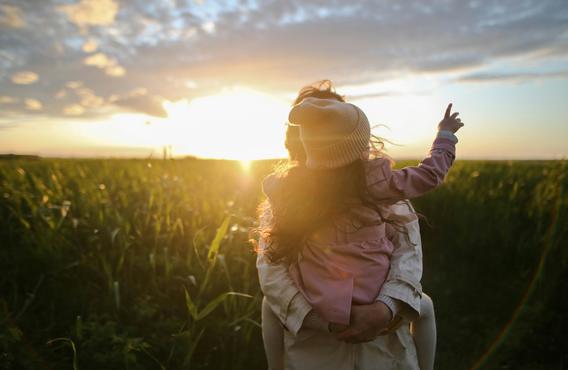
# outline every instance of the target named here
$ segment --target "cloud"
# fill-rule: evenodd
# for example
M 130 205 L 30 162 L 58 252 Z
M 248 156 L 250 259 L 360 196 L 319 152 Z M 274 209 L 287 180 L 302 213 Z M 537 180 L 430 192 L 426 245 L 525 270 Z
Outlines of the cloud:
M 67 116 L 78 116 L 82 115 L 85 111 L 84 107 L 78 104 L 71 104 L 73 105 L 68 105 L 63 108 L 63 114 Z
M 307 82 L 328 77 L 342 84 L 361 83 L 417 73 L 446 74 L 464 73 L 498 61 L 532 55 L 542 50 L 559 50 L 562 45 L 561 35 L 568 31 L 568 12 L 560 1 L 530 2 L 485 2 L 483 6 L 455 1 L 442 4 L 418 2 L 398 3 L 387 1 L 355 2 L 351 9 L 338 6 L 338 10 L 305 6 L 298 2 L 266 2 L 246 15 L 246 23 L 239 23 L 239 11 L 226 13 L 218 20 L 215 34 L 202 36 L 195 41 L 192 49 L 187 50 L 180 44 L 158 45 L 138 50 L 150 60 L 166 66 L 181 77 L 194 80 L 202 86 L 209 84 L 240 84 L 248 82 L 265 89 L 273 90 L 296 89 Z M 306 9 L 303 15 L 294 9 Z M 527 34 L 524 29 L 536 30 Z
M 30 98 L 28 98 L 24 101 L 26 109 L 33 111 L 37 111 L 42 109 L 43 105 L 42 104 L 39 100 Z
M 198 88 L 198 84 L 194 81 L 192 80 L 188 80 L 186 81 L 185 82 L 185 86 L 189 89 L 194 89 Z
M 77 89 L 83 86 L 83 82 L 81 81 L 77 81 L 73 80 L 75 81 L 68 81 L 65 85 L 66 88 L 73 89 Z
M 98 53 L 88 57 L 84 59 L 84 64 L 88 66 L 93 66 L 100 69 L 104 70 L 107 75 L 115 77 L 121 77 L 125 75 L 126 71 L 123 67 L 118 64 L 117 60 L 109 57 L 103 53 Z
M 116 100 L 115 104 L 121 107 L 127 108 L 130 110 L 147 114 L 151 116 L 163 118 L 167 117 L 167 113 L 162 104 L 164 100 L 159 97 L 153 96 L 140 95 L 136 96 L 136 95 Z
M 39 80 L 39 76 L 37 73 L 30 71 L 21 71 L 23 72 L 18 72 L 14 74 L 11 76 L 11 80 L 14 84 L 23 85 L 33 84 Z
M 403 95 L 403 93 L 395 91 L 385 91 L 383 92 L 370 93 L 362 94 L 351 94 L 347 95 L 348 99 L 348 101 L 363 100 L 365 99 L 380 98 Z
M 78 115 L 85 117 L 111 114 L 125 109 L 164 117 L 163 101 L 192 98 L 213 93 L 226 86 L 243 85 L 272 92 L 290 93 L 307 83 L 329 77 L 340 85 L 364 84 L 420 74 L 443 78 L 461 83 L 476 81 L 506 81 L 542 76 L 542 64 L 568 59 L 568 8 L 565 0 L 542 0 L 430 1 L 354 0 L 348 3 L 337 1 L 268 0 L 264 1 L 209 0 L 200 4 L 187 0 L 152 2 L 142 0 L 93 0 L 82 0 L 66 5 L 57 0 L 18 0 L 18 6 L 0 6 L 0 91 L 18 102 L 3 105 L 26 114 L 33 114 L 22 102 L 30 96 L 42 103 L 42 114 L 55 116 Z M 489 71 L 503 61 L 528 74 L 492 75 Z M 24 24 L 15 28 L 7 24 L 18 24 L 8 20 L 7 13 L 15 14 Z M 132 90 L 145 88 L 146 94 L 132 95 Z
M 0 5 L 0 27 L 15 28 L 23 28 L 26 24 L 23 18 L 23 14 L 20 8 L 10 5 Z
M 201 27 L 205 32 L 210 33 L 210 34 L 215 32 L 216 28 L 216 26 L 214 22 L 212 21 L 208 21 L 204 23 L 203 23 Z
M 110 65 L 115 64 L 116 64 L 116 61 L 107 57 L 105 54 L 101 53 L 97 53 L 86 58 L 84 60 L 85 65 L 93 66 L 98 68 L 103 69 Z
M 61 12 L 65 13 L 70 21 L 81 27 L 90 26 L 101 26 L 108 25 L 114 22 L 118 9 L 118 4 L 113 0 L 81 0 L 79 3 L 70 5 L 63 5 L 58 8 Z
M 89 53 L 93 52 L 97 50 L 98 44 L 95 39 L 90 38 L 85 41 L 82 46 L 82 50 L 87 53 Z
M 105 69 L 105 73 L 110 76 L 117 77 L 121 77 L 125 75 L 127 73 L 126 72 L 125 68 L 119 65 L 110 65 L 112 66 L 107 66 Z
M 0 96 L 0 104 L 14 104 L 18 102 L 18 99 L 10 96 Z
M 80 87 L 75 90 L 76 95 L 79 99 L 79 104 L 84 108 L 94 108 L 101 107 L 104 103 L 104 98 L 96 95 L 93 90 L 85 87 Z
M 568 69 L 563 71 L 539 72 L 528 72 L 506 73 L 495 73 L 483 72 L 467 74 L 458 78 L 457 81 L 462 82 L 476 83 L 497 82 L 520 82 L 530 80 L 537 80 L 549 78 L 564 78 L 568 77 Z

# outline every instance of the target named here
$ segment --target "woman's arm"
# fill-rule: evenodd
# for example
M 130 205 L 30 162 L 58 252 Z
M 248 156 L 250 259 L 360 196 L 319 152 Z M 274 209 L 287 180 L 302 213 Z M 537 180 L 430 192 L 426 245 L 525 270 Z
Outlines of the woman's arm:
M 391 263 L 389 273 L 387 279 L 381 289 L 378 299 L 386 302 L 390 299 L 403 303 L 403 306 L 394 307 L 395 312 L 412 321 L 420 315 L 420 303 L 422 292 L 421 282 L 423 268 L 422 249 L 420 232 L 418 219 L 412 206 L 409 201 L 401 201 L 389 207 L 393 217 L 404 225 L 404 231 L 407 235 L 401 232 L 395 232 L 391 239 L 394 247 L 391 259 Z
M 390 207 L 398 219 L 409 221 L 404 223 L 412 243 L 402 234 L 397 233 L 393 239 L 394 248 L 389 275 L 381 290 L 377 304 L 372 304 L 367 307 L 359 306 L 357 310 L 353 310 L 354 314 L 362 317 L 355 319 L 366 329 L 376 333 L 383 329 L 385 321 L 390 321 L 390 312 L 384 310 L 389 305 L 384 302 L 386 297 L 399 303 L 399 312 L 395 312 L 406 316 L 410 319 L 417 317 L 419 313 L 421 290 L 420 281 L 422 273 L 422 252 L 418 222 L 411 205 L 407 202 L 400 202 Z M 311 307 L 297 288 L 288 273 L 288 268 L 282 264 L 271 264 L 261 252 L 265 245 L 261 239 L 259 245 L 260 250 L 257 259 L 257 266 L 261 290 L 265 296 L 270 307 L 287 329 L 294 335 L 300 330 L 307 316 L 313 312 Z M 261 217 L 261 224 L 270 221 L 270 213 L 268 209 Z M 374 320 L 362 320 L 363 316 L 367 317 L 371 314 L 375 315 Z M 322 321 L 314 318 L 314 322 Z
M 344 331 L 337 335 L 337 339 L 351 343 L 358 343 L 367 342 L 374 339 L 379 335 L 387 334 L 399 326 L 393 326 L 391 320 L 397 314 L 411 321 L 415 320 L 420 315 L 420 303 L 422 292 L 420 282 L 422 275 L 422 251 L 418 220 L 414 210 L 409 201 L 401 201 L 389 207 L 390 217 L 403 224 L 408 237 L 400 232 L 395 232 L 391 239 L 394 247 L 391 259 L 389 274 L 379 293 L 376 302 L 372 304 L 352 307 L 351 318 L 351 325 Z
M 270 263 L 267 258 L 262 252 L 266 246 L 262 238 L 260 238 L 256 264 L 258 272 L 260 286 L 269 306 L 286 328 L 295 335 L 301 328 L 307 314 L 311 311 L 311 307 L 297 288 L 289 275 L 287 266 L 281 263 L 277 264 Z M 261 226 L 268 224 L 271 218 L 270 208 L 265 207 L 265 210 L 261 216 L 260 220 Z

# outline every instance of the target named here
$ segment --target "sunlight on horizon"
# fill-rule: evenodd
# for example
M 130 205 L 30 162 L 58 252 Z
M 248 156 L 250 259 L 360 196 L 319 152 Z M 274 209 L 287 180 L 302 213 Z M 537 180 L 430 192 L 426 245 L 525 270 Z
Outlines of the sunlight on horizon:
M 227 158 L 241 160 L 249 160 L 283 156 L 285 124 L 289 107 L 287 102 L 264 93 L 251 89 L 242 87 L 224 88 L 219 94 L 197 98 L 191 101 L 183 100 L 174 103 L 165 102 L 164 107 L 168 113 L 167 124 L 172 126 L 169 139 L 178 154 L 194 154 L 211 158 Z
M 163 101 L 163 108 L 168 113 L 168 118 L 158 118 L 139 113 L 117 113 L 105 119 L 79 121 L 74 119 L 60 120 L 48 119 L 26 122 L 17 129 L 6 129 L 0 137 L 0 144 L 6 152 L 61 157 L 139 157 L 152 158 L 173 157 L 194 156 L 203 158 L 242 160 L 241 165 L 245 171 L 252 160 L 283 158 L 288 157 L 284 145 L 286 122 L 293 94 L 272 95 L 249 87 L 235 86 L 221 89 L 214 94 L 175 101 Z M 467 117 L 466 126 L 460 133 L 460 158 L 511 158 L 510 153 L 518 152 L 513 158 L 538 158 L 544 156 L 536 149 L 531 149 L 531 138 L 539 137 L 544 141 L 544 134 L 528 132 L 524 127 L 530 116 L 522 120 L 504 117 L 488 119 L 483 115 L 488 109 L 500 113 L 496 107 L 490 108 L 487 104 L 494 104 L 488 95 L 486 101 L 471 101 L 462 90 L 419 91 L 430 86 L 419 78 L 399 82 L 393 81 L 381 89 L 374 83 L 337 87 L 339 93 L 346 93 L 347 100 L 357 105 L 366 113 L 372 126 L 385 125 L 374 129 L 373 133 L 399 145 L 386 144 L 387 152 L 396 159 L 422 157 L 428 150 L 450 96 L 455 109 Z M 485 134 L 486 130 L 514 132 L 519 136 L 515 141 L 500 143 Z M 561 135 L 556 135 L 554 140 L 548 139 L 549 157 L 563 158 Z M 548 125 L 542 130 L 554 130 L 554 126 Z
M 152 147 L 158 152 L 164 147 L 170 147 L 174 156 L 194 155 L 198 157 L 232 159 L 246 161 L 258 159 L 284 157 L 286 153 L 284 148 L 285 124 L 290 104 L 286 101 L 252 89 L 241 87 L 223 88 L 218 94 L 195 98 L 191 101 L 184 99 L 174 102 L 164 101 L 163 106 L 169 116 L 165 119 L 151 118 L 138 114 L 116 114 L 107 122 L 96 123 L 82 128 L 82 136 L 94 144 L 103 142 L 109 145 L 135 147 Z
M 254 160 L 240 160 L 239 163 L 244 172 L 247 173 L 250 171 L 253 161 Z
M 219 93 L 189 100 L 185 99 L 174 102 L 164 101 L 163 106 L 169 117 L 162 119 L 148 119 L 144 116 L 131 114 L 118 114 L 112 117 L 112 123 L 90 128 L 85 134 L 92 139 L 132 147 L 142 146 L 153 147 L 159 153 L 163 147 L 170 147 L 174 156 L 194 155 L 200 157 L 241 160 L 245 170 L 250 166 L 250 160 L 285 157 L 287 153 L 284 148 L 285 126 L 290 106 L 288 101 L 253 89 L 238 86 L 222 89 Z M 380 99 L 364 98 L 351 100 L 366 112 L 372 125 L 383 124 L 389 127 L 377 127 L 374 132 L 396 143 L 407 145 L 428 138 L 434 131 L 434 126 L 441 106 L 433 96 L 401 95 Z
M 139 147 L 150 147 L 159 156 L 164 147 L 170 148 L 173 156 L 193 155 L 206 158 L 231 159 L 245 161 L 272 158 L 281 158 L 287 155 L 284 147 L 285 125 L 290 107 L 290 101 L 249 88 L 238 86 L 222 89 L 219 93 L 196 98 L 192 100 L 183 99 L 175 102 L 166 101 L 162 104 L 168 114 L 168 118 L 151 118 L 138 114 L 116 114 L 107 122 L 101 122 L 83 126 L 80 130 L 83 137 L 94 145 L 102 143 L 109 145 L 134 148 Z M 386 97 L 379 99 L 354 97 L 351 101 L 359 106 L 366 112 L 372 125 L 383 124 L 389 127 L 377 127 L 373 132 L 399 144 L 408 145 L 426 139 L 434 133 L 434 126 L 441 106 L 434 97 L 427 95 L 401 95 Z M 366 92 L 364 85 L 358 94 Z M 356 88 L 349 90 L 357 94 Z

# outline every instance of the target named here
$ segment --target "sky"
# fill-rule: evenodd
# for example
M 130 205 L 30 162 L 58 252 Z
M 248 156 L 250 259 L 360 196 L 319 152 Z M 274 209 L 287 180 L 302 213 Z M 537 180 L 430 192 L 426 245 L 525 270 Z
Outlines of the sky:
M 285 156 L 284 133 L 291 102 L 301 87 L 321 79 L 332 79 L 339 93 L 363 109 L 374 126 L 374 133 L 393 142 L 386 149 L 395 158 L 418 158 L 427 152 L 447 103 L 452 102 L 466 126 L 459 132 L 458 159 L 555 159 L 568 157 L 568 2 L 564 0 L 430 0 L 309 1 L 289 0 L 152 0 L 0 0 L 0 152 L 65 157 L 161 157 L 163 147 L 170 147 L 173 155 L 247 160 Z

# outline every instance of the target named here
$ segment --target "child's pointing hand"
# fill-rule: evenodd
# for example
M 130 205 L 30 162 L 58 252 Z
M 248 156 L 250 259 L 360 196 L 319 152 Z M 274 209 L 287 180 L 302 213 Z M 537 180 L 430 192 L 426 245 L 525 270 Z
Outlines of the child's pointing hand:
M 452 103 L 450 103 L 447 108 L 445 112 L 444 118 L 442 119 L 438 125 L 438 130 L 445 130 L 449 131 L 453 133 L 457 132 L 460 128 L 464 126 L 460 118 L 458 118 L 459 112 L 451 113 Z

